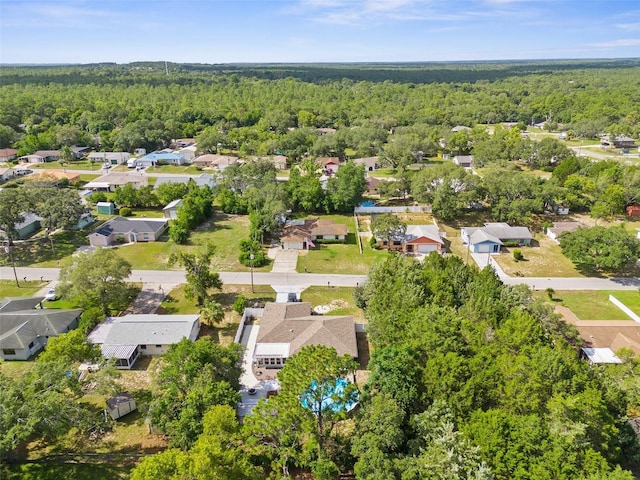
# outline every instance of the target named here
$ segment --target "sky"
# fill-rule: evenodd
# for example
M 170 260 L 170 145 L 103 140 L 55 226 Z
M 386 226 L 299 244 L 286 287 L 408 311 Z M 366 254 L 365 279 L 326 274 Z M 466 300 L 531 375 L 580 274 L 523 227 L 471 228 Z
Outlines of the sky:
M 238 0 L 0 0 L 0 63 L 76 63 L 152 61 L 163 60 L 182 63 L 396 62 L 543 59 L 620 58 L 640 57 L 640 0 Z

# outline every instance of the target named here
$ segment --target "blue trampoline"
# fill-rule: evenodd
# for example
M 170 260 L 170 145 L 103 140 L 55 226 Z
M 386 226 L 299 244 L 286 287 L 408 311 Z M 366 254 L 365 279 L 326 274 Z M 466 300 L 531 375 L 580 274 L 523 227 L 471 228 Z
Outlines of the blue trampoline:
M 316 381 L 312 381 L 309 389 L 300 398 L 301 405 L 316 414 L 318 413 L 318 402 L 321 398 L 320 410 L 324 410 L 329 409 L 336 413 L 343 411 L 349 412 L 355 408 L 359 399 L 359 393 L 355 388 L 347 392 L 346 387 L 350 385 L 349 381 L 343 378 L 339 378 L 332 382 L 326 382 L 322 384 L 322 391 L 318 393 L 318 385 Z

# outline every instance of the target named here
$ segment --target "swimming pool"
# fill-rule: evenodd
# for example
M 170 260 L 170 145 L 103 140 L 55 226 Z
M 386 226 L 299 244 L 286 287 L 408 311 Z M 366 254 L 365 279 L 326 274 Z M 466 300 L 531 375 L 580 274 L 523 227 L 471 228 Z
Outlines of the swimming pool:
M 365 201 L 360 204 L 360 207 L 371 207 L 375 206 L 375 202 L 373 201 Z
M 335 413 L 342 411 L 350 412 L 356 407 L 359 399 L 359 394 L 357 388 L 346 388 L 351 384 L 346 378 L 337 378 L 334 382 L 330 381 L 323 382 L 320 390 L 316 381 L 312 381 L 310 386 L 306 393 L 300 397 L 301 405 L 316 414 L 318 413 L 318 404 L 321 410 L 329 409 Z

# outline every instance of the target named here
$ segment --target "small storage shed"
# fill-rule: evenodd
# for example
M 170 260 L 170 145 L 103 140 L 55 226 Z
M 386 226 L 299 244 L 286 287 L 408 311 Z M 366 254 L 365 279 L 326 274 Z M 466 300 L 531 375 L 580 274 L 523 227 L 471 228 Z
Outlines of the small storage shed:
M 137 409 L 135 399 L 127 392 L 122 392 L 106 400 L 107 411 L 113 420 L 116 420 Z
M 114 202 L 98 202 L 96 205 L 98 214 L 114 215 L 116 211 Z

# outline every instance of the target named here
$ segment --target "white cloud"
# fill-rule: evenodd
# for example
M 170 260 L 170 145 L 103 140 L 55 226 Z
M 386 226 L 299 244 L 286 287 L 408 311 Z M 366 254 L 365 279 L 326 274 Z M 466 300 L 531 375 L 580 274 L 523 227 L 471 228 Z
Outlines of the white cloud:
M 631 47 L 640 46 L 640 38 L 635 39 L 621 39 L 604 42 L 590 44 L 591 47 L 600 48 L 610 48 L 627 47 Z
M 640 29 L 640 22 L 636 23 L 625 23 L 617 24 L 616 27 L 626 31 L 639 31 Z

